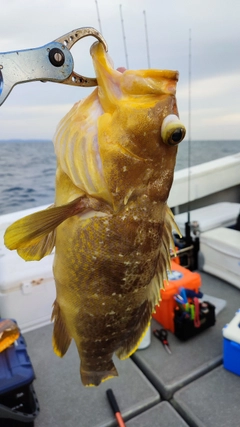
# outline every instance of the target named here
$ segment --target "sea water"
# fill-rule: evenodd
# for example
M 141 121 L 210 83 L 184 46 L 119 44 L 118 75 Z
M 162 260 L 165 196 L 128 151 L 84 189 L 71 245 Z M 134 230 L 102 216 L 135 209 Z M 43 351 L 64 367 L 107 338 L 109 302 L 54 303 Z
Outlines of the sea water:
M 56 159 L 52 142 L 50 141 L 0 141 L 0 215 L 43 205 L 54 203 L 55 174 L 56 170 Z M 190 147 L 187 141 L 183 141 L 179 147 L 175 171 L 188 167 L 192 166 L 240 152 L 240 140 L 232 141 L 191 141 Z

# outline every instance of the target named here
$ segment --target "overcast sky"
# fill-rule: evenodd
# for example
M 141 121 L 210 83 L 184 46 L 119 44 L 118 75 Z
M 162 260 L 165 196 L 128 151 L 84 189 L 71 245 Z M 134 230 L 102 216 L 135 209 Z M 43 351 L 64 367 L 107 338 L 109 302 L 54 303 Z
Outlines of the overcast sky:
M 126 59 L 123 40 L 120 11 L 121 4 L 126 38 L 129 69 L 148 69 L 145 28 L 143 11 L 146 11 L 150 60 L 151 68 L 164 69 L 176 69 L 181 73 L 177 90 L 177 97 L 180 116 L 183 122 L 188 126 L 188 71 L 189 29 L 191 29 L 191 49 L 192 53 L 191 70 L 191 139 L 240 139 L 240 0 L 98 0 L 98 6 L 102 31 L 109 47 L 109 53 L 113 60 L 115 67 L 126 66 Z M 39 47 L 74 29 L 90 25 L 100 30 L 95 0 L 37 0 L 2 0 L 0 19 L 0 52 Z M 87 96 L 93 90 L 52 83 L 34 82 L 16 86 L 0 109 L 0 139 L 52 139 L 58 122 L 76 101 Z M 94 39 L 88 38 L 78 42 L 71 51 L 74 58 L 76 72 L 89 76 L 94 76 L 89 49 Z

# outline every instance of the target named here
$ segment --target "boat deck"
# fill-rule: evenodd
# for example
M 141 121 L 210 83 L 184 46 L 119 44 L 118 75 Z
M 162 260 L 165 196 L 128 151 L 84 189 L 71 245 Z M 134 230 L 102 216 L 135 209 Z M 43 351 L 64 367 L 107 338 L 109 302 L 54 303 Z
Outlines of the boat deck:
M 169 342 L 172 354 L 167 353 L 160 342 L 152 334 L 150 347 L 144 350 L 139 350 L 129 359 L 124 361 L 114 360 L 120 376 L 102 384 L 97 388 L 84 388 L 80 382 L 78 353 L 73 342 L 63 360 L 53 354 L 51 343 L 52 324 L 24 334 L 28 350 L 36 375 L 34 386 L 40 405 L 40 412 L 35 421 L 35 427 L 108 427 L 117 425 L 106 396 L 106 390 L 112 387 L 127 427 L 159 427 L 163 426 L 174 427 L 193 426 L 204 427 L 226 427 L 239 425 L 240 413 L 239 399 L 240 377 L 224 369 L 222 364 L 223 350 L 222 328 L 234 317 L 235 313 L 240 307 L 240 290 L 227 283 L 205 273 L 201 273 L 202 279 L 202 292 L 228 301 L 226 307 L 218 314 L 215 325 L 197 336 L 185 342 L 179 341 L 173 334 L 169 333 Z M 153 319 L 152 328 L 160 327 L 158 323 Z

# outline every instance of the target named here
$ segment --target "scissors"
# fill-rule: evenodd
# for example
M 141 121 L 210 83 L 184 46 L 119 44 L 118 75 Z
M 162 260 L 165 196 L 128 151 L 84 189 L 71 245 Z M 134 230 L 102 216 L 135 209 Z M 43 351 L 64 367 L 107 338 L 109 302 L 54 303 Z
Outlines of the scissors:
M 97 82 L 96 78 L 89 78 L 76 73 L 74 70 L 74 62 L 70 50 L 75 43 L 81 39 L 88 36 L 92 36 L 98 39 L 103 44 L 106 51 L 108 50 L 107 44 L 102 35 L 95 29 L 91 27 L 84 27 L 72 31 L 41 47 L 30 49 L 7 52 L 0 53 L 0 105 L 2 105 L 15 85 L 22 83 L 33 81 L 40 81 L 44 82 L 48 81 L 77 86 L 84 86 L 86 87 L 97 86 Z
M 172 353 L 169 346 L 168 339 L 168 333 L 166 329 L 162 328 L 163 329 L 157 329 L 153 331 L 154 336 L 159 339 L 162 343 L 164 347 L 168 354 L 170 354 Z

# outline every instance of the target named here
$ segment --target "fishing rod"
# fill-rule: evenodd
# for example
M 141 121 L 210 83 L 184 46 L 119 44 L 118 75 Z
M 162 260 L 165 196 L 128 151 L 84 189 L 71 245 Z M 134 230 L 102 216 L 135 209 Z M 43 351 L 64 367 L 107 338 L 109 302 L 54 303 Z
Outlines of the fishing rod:
M 149 49 L 148 36 L 147 22 L 146 17 L 146 12 L 144 9 L 143 13 L 144 17 L 145 31 L 146 42 L 147 56 L 148 68 L 151 68 L 150 59 Z
M 191 42 L 192 42 L 191 33 L 191 29 L 189 29 L 189 36 L 188 69 L 188 191 L 187 214 L 187 221 L 185 224 L 185 230 L 186 246 L 193 246 L 193 263 L 192 267 L 195 271 L 198 267 L 198 254 L 200 245 L 199 242 L 199 236 L 198 223 L 192 225 L 191 222 L 191 162 L 191 86 L 192 72 L 191 67 L 192 63 Z M 193 226 L 194 240 L 191 232 Z
M 124 26 L 124 22 L 122 12 L 122 5 L 119 5 L 120 10 L 120 14 L 122 30 L 123 37 L 124 49 L 125 53 L 126 65 L 127 69 L 129 69 L 128 57 L 127 48 L 125 32 Z
M 100 33 L 102 33 L 102 29 L 100 15 L 99 13 L 98 2 L 99 1 L 95 0 L 96 7 L 98 20 L 99 27 Z
M 187 213 L 187 221 L 185 224 L 186 243 L 191 245 L 191 223 L 190 219 L 191 197 L 191 178 L 190 174 L 191 162 L 191 58 L 191 29 L 189 29 L 189 42 L 188 63 L 188 182 L 188 192 Z

